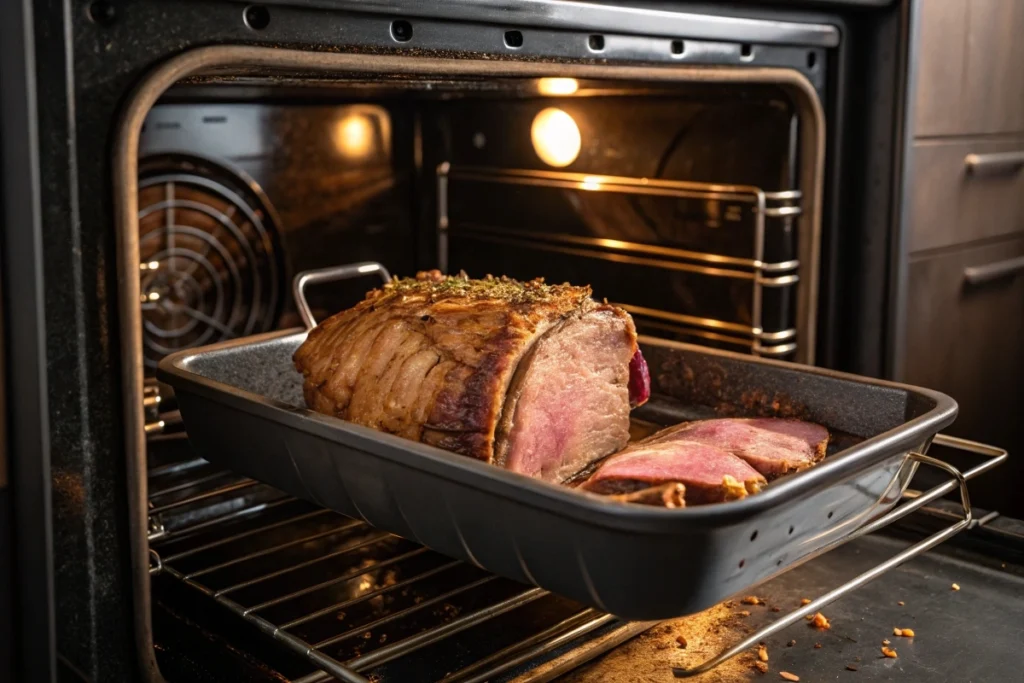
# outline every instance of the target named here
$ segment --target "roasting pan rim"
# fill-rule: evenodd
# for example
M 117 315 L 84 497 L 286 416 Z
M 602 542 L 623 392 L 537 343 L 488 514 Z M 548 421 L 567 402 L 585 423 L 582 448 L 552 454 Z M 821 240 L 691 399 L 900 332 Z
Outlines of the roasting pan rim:
M 906 384 L 651 337 L 639 336 L 641 344 L 671 348 L 756 365 L 769 366 L 864 385 L 892 389 L 920 397 L 934 403 L 926 412 L 828 457 L 823 463 L 774 482 L 759 493 L 740 500 L 679 509 L 612 503 L 596 495 L 505 470 L 489 463 L 369 428 L 268 397 L 202 375 L 189 368 L 198 357 L 227 353 L 246 347 L 304 338 L 307 331 L 293 328 L 181 351 L 165 357 L 159 364 L 158 377 L 176 388 L 181 387 L 288 428 L 302 430 L 346 447 L 354 448 L 457 484 L 473 486 L 504 498 L 543 507 L 599 527 L 615 527 L 672 533 L 671 520 L 684 524 L 712 520 L 718 525 L 731 525 L 756 516 L 769 509 L 835 485 L 891 457 L 929 444 L 932 436 L 954 420 L 958 410 L 955 400 L 943 393 Z M 408 454 L 419 456 L 410 461 Z

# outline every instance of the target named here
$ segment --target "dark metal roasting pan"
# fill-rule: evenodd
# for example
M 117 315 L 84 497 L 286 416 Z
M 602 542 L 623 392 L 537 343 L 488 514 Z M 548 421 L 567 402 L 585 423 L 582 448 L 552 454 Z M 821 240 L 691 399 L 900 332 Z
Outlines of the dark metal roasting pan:
M 512 579 L 533 584 L 627 619 L 653 620 L 697 612 L 837 545 L 897 503 L 936 432 L 952 422 L 958 409 L 950 397 L 934 391 L 663 340 L 640 338 L 650 367 L 654 399 L 638 413 L 647 422 L 669 424 L 700 417 L 738 415 L 798 417 L 825 425 L 834 434 L 828 457 L 814 468 L 776 480 L 760 493 L 738 501 L 683 509 L 667 509 L 625 504 L 503 470 L 492 465 L 310 411 L 303 406 L 300 376 L 292 365 L 291 355 L 306 337 L 305 331 L 284 331 L 177 353 L 160 362 L 159 378 L 173 387 L 191 443 L 205 458 L 290 493 Z

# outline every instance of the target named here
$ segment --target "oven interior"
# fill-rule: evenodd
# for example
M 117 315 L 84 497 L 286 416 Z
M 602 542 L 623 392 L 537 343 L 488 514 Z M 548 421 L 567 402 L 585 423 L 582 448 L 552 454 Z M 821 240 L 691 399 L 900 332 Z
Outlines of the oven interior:
M 190 450 L 171 391 L 151 377 L 157 361 L 169 352 L 300 324 L 290 282 L 301 271 L 359 261 L 377 261 L 398 276 L 428 269 L 591 284 L 596 295 L 629 309 L 642 333 L 777 358 L 809 360 L 814 314 L 806 315 L 807 233 L 818 230 L 818 216 L 806 213 L 804 178 L 819 177 L 823 169 L 803 167 L 801 103 L 779 84 L 621 81 L 550 76 L 537 78 L 384 78 L 316 82 L 208 79 L 178 84 L 146 116 L 139 142 L 138 226 L 147 444 L 148 514 L 156 659 L 166 674 L 218 676 L 232 666 L 257 680 L 350 680 L 405 681 L 537 680 L 602 653 L 646 628 L 490 574 L 210 465 Z M 317 320 L 353 304 L 376 282 L 365 278 L 311 287 L 308 297 Z M 233 657 L 195 660 L 209 642 L 227 643 Z

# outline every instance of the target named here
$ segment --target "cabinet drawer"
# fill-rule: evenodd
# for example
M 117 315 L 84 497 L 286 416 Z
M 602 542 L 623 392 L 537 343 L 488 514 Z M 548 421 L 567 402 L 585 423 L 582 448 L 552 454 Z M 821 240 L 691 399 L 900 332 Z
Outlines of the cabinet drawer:
M 911 261 L 908 273 L 908 289 L 906 343 L 903 353 L 905 381 L 947 393 L 959 403 L 960 413 L 950 433 L 995 444 L 1020 455 L 1024 446 L 1024 270 L 1018 269 L 1024 258 L 1024 237 Z M 1019 502 L 1003 499 L 1012 492 L 1001 483 L 1024 476 L 1024 458 L 1012 458 L 994 482 L 979 477 L 977 488 L 972 481 L 972 497 L 979 506 L 1006 511 L 1007 504 L 1024 509 Z M 974 277 L 978 284 L 967 283 L 966 270 Z
M 1024 3 L 1019 0 L 921 0 L 917 78 L 915 97 L 915 136 L 957 135 L 1018 132 L 1024 131 L 1024 72 L 1020 69 L 1024 61 Z
M 910 252 L 951 245 L 1024 231 L 1024 163 L 1006 162 L 1015 155 L 1024 155 L 1024 138 L 1007 141 L 978 141 L 960 142 L 919 141 L 915 143 L 912 170 L 915 180 L 912 192 L 909 243 Z M 970 155 L 979 165 L 971 169 L 967 164 Z
M 959 414 L 949 433 L 998 444 L 1017 456 L 1024 455 L 1024 268 L 1024 237 L 911 261 L 908 273 L 906 332 L 903 353 L 904 381 L 948 393 L 959 403 Z M 971 484 L 971 502 L 988 509 L 1024 511 L 1018 487 L 1004 485 L 1008 481 L 1024 479 L 1024 458 L 1012 458 L 996 477 L 981 477 Z

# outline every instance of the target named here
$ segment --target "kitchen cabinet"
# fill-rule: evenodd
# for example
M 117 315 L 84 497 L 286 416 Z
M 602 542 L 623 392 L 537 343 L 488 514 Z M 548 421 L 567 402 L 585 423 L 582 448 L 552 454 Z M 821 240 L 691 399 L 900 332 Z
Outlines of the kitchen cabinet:
M 916 136 L 969 135 L 1006 133 L 1024 131 L 1024 80 L 1021 76 L 1024 63 L 1024 3 L 1019 0 L 921 0 L 918 41 L 914 131 Z

